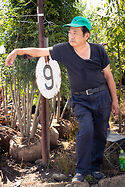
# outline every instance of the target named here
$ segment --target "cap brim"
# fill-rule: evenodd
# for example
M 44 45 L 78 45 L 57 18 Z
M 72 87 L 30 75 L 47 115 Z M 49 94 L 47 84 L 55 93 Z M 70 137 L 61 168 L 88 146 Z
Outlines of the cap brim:
M 62 26 L 64 27 L 81 27 L 86 25 L 74 24 L 76 23 L 72 23 L 68 24 Z

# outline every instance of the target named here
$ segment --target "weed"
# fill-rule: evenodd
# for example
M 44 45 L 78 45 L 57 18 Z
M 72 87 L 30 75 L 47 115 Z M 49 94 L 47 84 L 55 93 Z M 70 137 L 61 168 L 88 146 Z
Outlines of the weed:
M 73 154 L 71 156 L 68 152 L 65 152 L 61 153 L 57 156 L 55 160 L 56 166 L 60 172 L 64 173 L 66 175 L 72 174 L 71 175 L 74 173 L 75 169 L 75 154 L 71 153 Z

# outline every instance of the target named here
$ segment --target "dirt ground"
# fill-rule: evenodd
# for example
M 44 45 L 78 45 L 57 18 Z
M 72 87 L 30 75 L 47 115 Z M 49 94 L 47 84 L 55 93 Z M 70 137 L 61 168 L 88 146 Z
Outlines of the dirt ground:
M 40 184 L 47 182 L 62 182 L 60 181 L 66 182 L 70 182 L 75 170 L 75 145 L 74 141 L 69 141 L 59 140 L 58 145 L 51 150 L 50 153 L 50 160 L 48 166 L 43 166 L 41 160 L 37 160 L 37 162 L 30 163 L 21 161 L 19 162 L 11 157 L 7 152 L 0 155 L 0 187 L 9 187 L 14 186 L 12 187 L 22 186 L 20 187 L 29 186 L 34 186 L 39 183 Z M 118 166 L 118 168 L 114 168 L 110 167 L 106 160 L 104 158 L 104 162 L 102 166 L 101 170 L 106 176 L 107 177 L 111 177 L 124 174 L 120 170 Z M 116 152 L 113 156 L 115 164 L 119 164 L 117 153 Z M 94 181 L 89 175 L 87 179 L 90 184 L 94 184 L 98 181 Z M 63 174 L 62 177 L 58 177 L 61 174 Z M 57 177 L 53 176 L 58 175 Z
M 75 137 L 74 139 L 69 137 L 68 139 L 64 139 L 60 138 L 58 141 L 56 146 L 52 147 L 51 148 L 50 153 L 50 157 L 49 162 L 47 166 L 43 166 L 43 165 L 40 159 L 34 162 L 30 162 L 18 161 L 10 156 L 8 152 L 8 147 L 2 151 L 0 149 L 0 187 L 19 187 L 32 186 L 36 187 L 36 184 L 40 184 L 40 185 L 46 182 L 62 182 L 60 181 L 66 182 L 70 182 L 74 174 L 75 170 Z M 119 150 L 116 149 L 114 153 L 110 155 L 110 159 L 112 163 L 118 166 L 117 168 L 115 167 L 116 168 L 111 167 L 108 163 L 104 157 L 104 162 L 101 168 L 101 170 L 106 176 L 107 177 L 111 177 L 120 175 L 125 174 L 125 172 L 120 171 L 119 164 Z M 86 179 L 89 183 L 91 185 L 98 183 L 91 176 L 87 176 Z M 117 119 L 114 119 L 114 120 L 116 124 L 115 126 L 111 124 L 111 130 L 118 132 L 119 127 L 117 124 Z M 13 132 L 10 132 L 10 136 L 13 137 Z M 125 135 L 125 131 L 121 131 L 123 132 L 121 133 Z M 123 149 L 125 150 L 125 145 L 123 145 Z M 122 129 L 124 129 L 124 123 Z M 4 136 L 6 135 L 5 133 Z

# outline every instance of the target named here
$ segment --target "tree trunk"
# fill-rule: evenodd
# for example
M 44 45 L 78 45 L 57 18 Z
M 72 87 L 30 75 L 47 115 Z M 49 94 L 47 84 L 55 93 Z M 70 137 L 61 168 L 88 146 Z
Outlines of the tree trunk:
M 23 101 L 24 107 L 23 105 L 24 113 L 23 117 L 24 125 L 24 132 L 26 136 L 26 115 L 27 117 L 26 110 L 26 88 L 24 88 L 24 103 Z
M 120 50 L 118 38 L 117 37 L 117 41 L 118 45 L 117 43 L 118 53 L 118 57 L 119 67 L 120 69 L 119 68 L 120 72 L 122 72 L 121 65 L 120 54 Z M 119 97 L 118 95 L 119 107 L 121 103 L 121 99 L 122 85 L 121 79 L 120 77 L 119 84 Z M 119 123 L 119 132 L 121 132 L 121 128 L 122 122 L 120 109 L 119 108 L 119 113 L 118 117 Z
M 21 113 L 18 107 L 17 98 L 15 93 L 15 89 L 14 91 L 12 87 L 13 87 L 12 84 L 13 86 L 12 82 L 11 73 L 10 75 L 10 85 L 11 95 L 14 106 L 17 116 L 17 118 L 19 123 L 19 127 L 21 134 L 22 137 L 24 137 L 23 128 L 23 126 L 21 118 Z
M 31 119 L 32 115 L 32 111 L 33 101 L 35 90 L 34 88 L 33 90 L 34 84 L 35 83 L 32 83 L 31 94 L 29 92 L 29 83 L 27 86 L 27 129 L 26 133 L 28 137 L 30 134 Z
M 2 94 L 3 102 L 2 100 L 3 104 L 3 109 L 4 115 L 6 118 L 6 120 L 9 127 L 9 120 L 7 115 L 7 111 L 6 98 L 6 93 L 5 89 L 6 91 L 5 85 L 4 87 L 2 83 Z
M 41 97 L 41 94 L 39 93 L 37 104 L 34 116 L 33 120 L 33 124 L 31 132 L 30 138 L 33 138 L 36 132 L 37 127 L 38 123 L 38 119 L 37 121 L 39 109 Z
M 15 129 L 16 125 L 17 118 L 15 114 L 16 112 L 13 105 L 12 104 L 11 111 L 11 116 L 12 114 L 11 119 L 11 128 Z
M 53 112 L 53 117 L 55 120 L 56 116 L 56 96 L 54 96 L 52 100 L 52 104 Z
M 60 114 L 60 101 L 61 95 L 59 91 L 58 95 L 58 99 L 57 110 L 57 116 L 56 114 L 57 118 L 57 124 L 59 122 Z
M 7 81 L 5 81 L 5 90 L 4 88 L 5 92 L 5 109 L 7 115 L 8 112 L 8 108 L 7 95 Z
M 66 109 L 68 105 L 70 98 L 70 94 L 67 99 L 67 102 L 66 102 L 61 115 L 60 120 L 62 120 Z
M 29 107 L 30 102 L 29 89 L 29 81 L 26 87 L 27 87 L 26 91 L 27 89 L 27 95 L 26 93 L 27 99 L 26 107 L 27 113 L 27 119 L 26 132 L 26 136 L 29 136 L 30 128 L 29 114 L 30 116 L 29 111 L 30 108 Z

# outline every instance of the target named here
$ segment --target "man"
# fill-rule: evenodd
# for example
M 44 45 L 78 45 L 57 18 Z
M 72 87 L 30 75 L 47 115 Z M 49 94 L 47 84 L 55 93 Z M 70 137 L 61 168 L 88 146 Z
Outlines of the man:
M 104 177 L 104 174 L 100 172 L 100 164 L 102 163 L 103 159 L 104 150 L 106 142 L 107 130 L 110 114 L 111 110 L 116 116 L 119 110 L 118 102 L 116 92 L 116 88 L 110 68 L 109 62 L 110 61 L 105 50 L 103 46 L 98 44 L 88 43 L 87 41 L 90 35 L 91 24 L 89 20 L 83 17 L 77 16 L 72 21 L 70 24 L 64 25 L 64 27 L 69 27 L 68 38 L 68 42 L 56 45 L 50 48 L 32 48 L 14 49 L 8 56 L 6 60 L 6 65 L 8 66 L 12 65 L 17 55 L 22 55 L 27 54 L 33 57 L 47 56 L 50 55 L 53 60 L 57 60 L 58 62 L 63 64 L 67 69 L 70 83 L 71 93 L 72 91 L 71 106 L 73 107 L 75 116 L 76 116 L 79 123 L 79 131 L 76 138 L 76 156 L 77 158 L 76 173 L 72 180 L 75 183 L 84 181 L 85 176 L 91 172 L 91 173 L 96 179 L 100 179 Z

